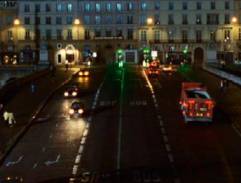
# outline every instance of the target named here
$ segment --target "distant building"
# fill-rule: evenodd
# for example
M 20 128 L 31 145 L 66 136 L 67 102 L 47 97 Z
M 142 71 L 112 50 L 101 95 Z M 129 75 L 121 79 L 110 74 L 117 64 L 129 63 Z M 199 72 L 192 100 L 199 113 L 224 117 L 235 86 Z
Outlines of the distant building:
M 165 0 L 161 1 L 153 0 L 135 0 L 131 1 L 127 0 L 118 1 L 112 0 L 105 0 L 101 1 L 89 0 L 21 0 L 18 7 L 18 17 L 20 21 L 20 25 L 9 27 L 9 30 L 12 30 L 15 46 L 20 53 L 20 60 L 33 60 L 36 55 L 36 50 L 40 50 L 40 56 L 41 60 L 45 58 L 57 64 L 62 64 L 67 60 L 71 62 L 77 63 L 81 62 L 93 52 L 97 52 L 99 60 L 111 61 L 115 59 L 115 51 L 119 48 L 130 51 L 134 54 L 138 53 L 139 60 L 142 60 L 142 55 L 141 48 L 148 47 L 157 50 L 159 59 L 164 62 L 168 61 L 179 62 L 185 59 L 198 65 L 202 65 L 203 61 L 215 61 L 222 58 L 231 62 L 235 56 L 241 59 L 241 46 L 240 42 L 241 38 L 240 18 L 241 0 Z M 8 31 L 5 31 L 3 37 L 9 39 Z M 45 52 L 45 56 L 41 55 Z
M 14 19 L 18 16 L 17 5 L 16 1 L 0 1 L 0 64 L 5 62 L 6 63 L 17 63 L 18 51 L 15 46 L 16 46 L 15 42 L 13 41 L 17 39 L 15 38 L 14 40 L 13 34 L 13 25 Z

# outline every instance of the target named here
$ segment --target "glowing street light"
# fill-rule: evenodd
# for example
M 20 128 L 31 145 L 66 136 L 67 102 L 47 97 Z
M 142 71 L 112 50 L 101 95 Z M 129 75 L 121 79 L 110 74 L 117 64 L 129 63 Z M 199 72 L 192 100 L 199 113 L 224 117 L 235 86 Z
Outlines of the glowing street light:
M 75 19 L 74 21 L 74 25 L 79 25 L 80 24 L 80 20 L 79 19 Z
M 20 20 L 17 18 L 16 18 L 13 23 L 15 26 L 20 25 Z
M 232 17 L 231 22 L 233 23 L 237 23 L 238 20 L 237 17 Z
M 149 25 L 153 24 L 153 19 L 151 18 L 147 18 L 147 24 Z

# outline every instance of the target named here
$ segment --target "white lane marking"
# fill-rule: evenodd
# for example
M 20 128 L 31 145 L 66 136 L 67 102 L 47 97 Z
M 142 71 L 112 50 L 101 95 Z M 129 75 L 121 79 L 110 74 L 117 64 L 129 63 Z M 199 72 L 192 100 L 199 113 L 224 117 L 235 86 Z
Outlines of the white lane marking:
M 160 126 L 163 127 L 164 125 L 163 121 L 161 119 L 160 121 Z
M 122 132 L 122 123 L 123 107 L 123 100 L 124 86 L 125 72 L 124 68 L 123 70 L 121 79 L 121 86 L 120 97 L 119 112 L 119 116 L 118 133 L 118 139 L 117 160 L 117 169 L 118 171 L 121 167 L 120 168 L 121 158 L 121 146 L 122 140 L 121 142 Z
M 74 165 L 73 167 L 72 174 L 75 175 L 77 174 L 78 166 L 79 165 Z
M 36 163 L 33 165 L 33 169 L 35 169 L 38 165 L 38 163 Z
M 53 135 L 54 134 L 50 134 L 49 138 L 52 139 Z
M 55 126 L 58 127 L 58 123 L 57 122 Z
M 83 137 L 86 137 L 88 134 L 88 129 L 85 128 L 83 135 Z
M 162 127 L 161 130 L 161 132 L 163 135 L 166 134 L 166 131 L 164 127 Z
M 163 139 L 165 143 L 168 143 L 168 139 L 167 135 L 163 135 Z
M 168 158 L 171 164 L 172 162 L 173 164 L 174 160 L 173 155 L 170 153 L 168 153 Z
M 58 163 L 61 157 L 61 156 L 62 155 L 58 154 L 56 159 L 52 161 L 46 161 L 45 164 L 47 166 Z
M 84 145 L 86 141 L 86 137 L 82 137 L 81 144 L 82 145 Z
M 81 155 L 77 155 L 75 160 L 75 164 L 79 164 L 80 163 Z
M 168 152 L 172 151 L 171 150 L 170 145 L 169 144 L 165 144 L 166 150 Z
M 83 145 L 80 145 L 79 148 L 78 153 L 81 154 L 82 154 L 83 150 Z
M 20 156 L 16 161 L 10 161 L 6 163 L 6 165 L 7 167 L 13 165 L 20 163 L 24 156 Z
M 42 147 L 42 152 L 45 152 L 46 151 L 46 147 Z
M 241 137 L 241 133 L 238 129 L 233 123 L 232 126 L 232 127 L 239 136 Z
M 96 107 L 97 102 L 99 98 L 99 94 L 101 90 L 101 89 L 103 86 L 105 79 L 104 80 L 100 85 L 94 98 L 94 101 L 92 105 L 92 109 L 90 117 L 86 120 L 89 122 L 91 122 L 93 118 L 92 117 L 94 111 Z M 81 159 L 81 155 L 83 151 L 84 148 L 83 139 L 85 139 L 84 141 L 85 143 L 86 137 L 82 136 L 81 143 L 78 150 L 78 154 L 76 156 L 75 163 L 79 163 Z M 74 176 L 76 176 L 78 169 L 78 165 L 74 164 L 76 165 L 73 165 L 72 174 Z M 88 131 L 90 126 L 90 123 L 86 123 L 84 131 L 84 133 L 87 133 L 86 135 L 87 137 Z M 76 179 L 72 177 L 69 179 L 69 183 L 71 183 Z M 86 130 L 87 132 L 85 132 Z

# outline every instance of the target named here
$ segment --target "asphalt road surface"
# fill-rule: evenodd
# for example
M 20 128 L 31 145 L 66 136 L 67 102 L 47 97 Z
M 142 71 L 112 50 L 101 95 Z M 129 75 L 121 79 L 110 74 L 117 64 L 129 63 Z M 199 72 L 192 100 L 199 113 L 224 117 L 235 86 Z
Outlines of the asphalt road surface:
M 30 129 L 5 160 L 4 164 L 0 168 L 1 176 L 22 176 L 25 182 L 121 182 L 126 183 L 130 182 L 197 183 L 241 183 L 241 139 L 231 126 L 226 115 L 217 110 L 213 124 L 185 124 L 178 107 L 181 83 L 185 80 L 177 73 L 171 75 L 162 74 L 157 78 L 147 78 L 141 67 L 128 65 L 123 68 L 118 68 L 114 66 L 109 66 L 104 74 L 104 69 L 92 72 L 89 80 L 82 80 L 80 84 L 83 90 L 83 94 L 80 98 L 86 106 L 88 113 L 81 119 L 67 119 L 66 108 L 70 103 L 72 99 L 63 99 L 63 88 L 49 102 L 34 125 Z

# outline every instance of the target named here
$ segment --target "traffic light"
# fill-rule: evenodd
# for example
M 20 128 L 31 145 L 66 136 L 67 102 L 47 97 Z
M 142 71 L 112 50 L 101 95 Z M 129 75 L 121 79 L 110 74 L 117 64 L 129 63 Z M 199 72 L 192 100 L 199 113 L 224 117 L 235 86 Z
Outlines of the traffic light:
M 146 47 L 144 48 L 143 49 L 143 56 L 144 60 L 143 61 L 147 63 L 149 63 L 149 62 L 151 59 L 151 52 L 150 48 Z
M 116 52 L 117 59 L 118 67 L 123 67 L 124 57 L 124 51 L 122 49 L 118 49 Z

